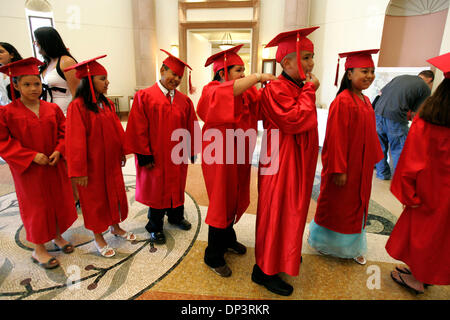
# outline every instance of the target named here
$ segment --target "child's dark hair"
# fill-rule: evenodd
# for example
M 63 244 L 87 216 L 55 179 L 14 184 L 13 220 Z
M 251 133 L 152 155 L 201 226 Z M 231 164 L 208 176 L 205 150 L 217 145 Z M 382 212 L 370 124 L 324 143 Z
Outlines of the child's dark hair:
M 220 83 L 221 79 L 220 74 L 219 75 L 220 71 L 222 71 L 225 69 L 221 69 L 217 71 L 213 79 L 213 81 L 219 81 Z M 228 66 L 227 68 L 228 74 L 229 72 L 234 66 L 233 64 L 232 66 Z
M 74 99 L 81 97 L 83 100 L 87 109 L 96 113 L 98 113 L 99 112 L 98 107 L 93 101 L 88 77 L 84 77 L 86 78 L 81 79 L 80 83 L 77 89 L 75 94 Z M 103 104 L 111 109 L 113 109 L 112 108 L 108 100 L 103 94 L 99 94 L 99 96 L 97 100 L 103 102 Z M 91 77 L 92 82 L 93 81 L 93 77 Z
M 343 91 L 347 89 L 351 90 L 352 87 L 351 82 L 348 78 L 348 71 L 349 71 L 353 72 L 353 68 L 350 68 L 346 70 L 343 77 L 341 81 L 340 87 L 336 95 L 336 96 L 340 94 Z
M 22 60 L 22 58 L 21 56 L 15 47 L 10 44 L 6 42 L 0 42 L 0 46 L 2 46 L 8 53 L 13 55 L 11 62 L 16 62 L 14 61 Z
M 419 117 L 428 122 L 433 124 L 442 126 L 450 128 L 450 79 L 446 77 L 441 83 L 433 94 L 433 95 L 427 98 L 418 111 Z

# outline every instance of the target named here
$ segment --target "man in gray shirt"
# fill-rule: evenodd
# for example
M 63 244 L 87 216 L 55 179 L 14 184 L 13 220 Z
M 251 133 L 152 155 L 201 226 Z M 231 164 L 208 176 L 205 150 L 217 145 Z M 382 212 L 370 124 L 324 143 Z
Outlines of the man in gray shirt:
M 377 178 L 384 180 L 390 180 L 393 174 L 387 161 L 387 157 L 389 149 L 391 154 L 393 167 L 395 169 L 406 139 L 409 130 L 407 116 L 408 113 L 411 109 L 413 117 L 420 106 L 431 93 L 431 88 L 434 77 L 433 72 L 427 70 L 421 72 L 418 76 L 408 75 L 397 76 L 392 80 L 381 90 L 381 94 L 375 106 L 376 122 L 378 136 L 384 153 L 384 157 L 380 162 L 376 164 Z

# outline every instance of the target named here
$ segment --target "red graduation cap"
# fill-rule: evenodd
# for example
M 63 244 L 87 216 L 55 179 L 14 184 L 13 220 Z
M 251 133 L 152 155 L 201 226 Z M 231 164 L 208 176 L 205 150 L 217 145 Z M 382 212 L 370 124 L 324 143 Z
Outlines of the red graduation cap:
M 378 53 L 381 49 L 371 49 L 369 50 L 364 50 L 356 51 L 341 53 L 339 55 L 336 73 L 335 82 L 335 86 L 337 86 L 339 73 L 340 61 L 341 58 L 346 58 L 345 70 L 352 68 L 368 68 L 375 67 L 373 62 L 372 55 Z
M 183 77 L 184 73 L 185 67 L 187 67 L 191 70 L 193 69 L 186 63 L 177 57 L 173 55 L 167 51 L 162 49 L 159 49 L 162 51 L 168 55 L 168 56 L 163 62 L 163 64 L 170 68 L 171 70 L 181 78 Z M 191 78 L 191 71 L 189 71 L 189 93 L 192 95 L 195 91 L 192 85 Z
M 4 65 L 0 67 L 0 72 L 7 74 L 10 78 L 10 85 L 11 95 L 13 102 L 15 99 L 15 94 L 14 89 L 13 82 L 12 78 L 15 77 L 25 75 L 38 75 L 38 77 L 40 73 L 38 67 L 39 66 L 45 64 L 34 57 L 24 59 L 20 60 Z
M 226 50 L 220 52 L 213 55 L 208 58 L 205 64 L 205 68 L 214 62 L 213 68 L 214 74 L 219 70 L 224 69 L 225 76 L 225 80 L 228 81 L 228 66 L 239 65 L 244 65 L 244 63 L 240 56 L 236 53 L 243 47 L 244 44 L 241 44 Z
M 71 66 L 63 70 L 65 72 L 76 69 L 76 78 L 80 79 L 88 77 L 90 87 L 93 101 L 95 103 L 97 102 L 91 78 L 92 76 L 107 75 L 106 69 L 99 63 L 96 60 L 106 57 L 106 54 L 98 57 L 87 60 Z
M 428 62 L 443 72 L 445 78 L 450 78 L 450 52 L 427 60 L 427 62 Z
M 294 52 L 307 51 L 314 53 L 314 46 L 311 40 L 305 37 L 310 34 L 314 31 L 320 27 L 310 27 L 291 31 L 285 32 L 279 34 L 266 45 L 266 48 L 271 47 L 278 46 L 276 54 L 276 62 L 281 63 L 282 59 L 287 55 Z M 306 78 L 303 69 L 301 65 L 301 59 L 300 54 L 297 54 L 297 61 L 299 73 L 302 80 Z

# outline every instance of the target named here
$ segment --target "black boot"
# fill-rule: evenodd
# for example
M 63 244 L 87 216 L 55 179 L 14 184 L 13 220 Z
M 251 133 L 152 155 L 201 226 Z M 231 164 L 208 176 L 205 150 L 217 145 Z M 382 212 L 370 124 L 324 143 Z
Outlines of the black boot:
M 287 283 L 282 280 L 278 275 L 273 275 L 271 276 L 267 275 L 255 264 L 253 269 L 252 276 L 252 281 L 258 284 L 263 286 L 270 291 L 279 295 L 287 296 L 291 295 L 293 291 L 293 287 Z

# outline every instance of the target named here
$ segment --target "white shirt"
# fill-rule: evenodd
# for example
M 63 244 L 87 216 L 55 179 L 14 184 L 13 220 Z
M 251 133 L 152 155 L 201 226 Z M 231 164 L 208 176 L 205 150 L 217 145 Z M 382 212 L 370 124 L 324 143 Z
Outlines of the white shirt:
M 163 86 L 160 82 L 161 81 L 157 81 L 157 83 L 159 87 L 165 96 L 166 96 L 168 92 L 169 94 L 169 90 Z M 172 104 L 173 102 L 174 97 L 175 93 L 175 90 L 170 90 L 171 102 Z

